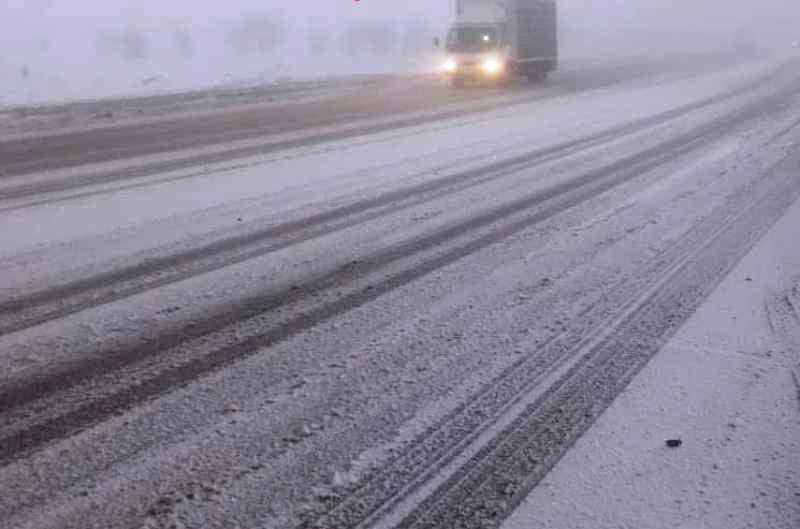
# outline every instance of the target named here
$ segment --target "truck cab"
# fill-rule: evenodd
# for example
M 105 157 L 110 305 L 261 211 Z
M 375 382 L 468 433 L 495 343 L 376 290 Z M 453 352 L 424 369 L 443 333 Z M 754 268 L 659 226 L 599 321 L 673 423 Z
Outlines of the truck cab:
M 454 86 L 461 86 L 468 80 L 503 80 L 515 75 L 524 75 L 533 80 L 543 80 L 548 73 L 556 68 L 558 52 L 557 35 L 557 13 L 555 0 L 456 0 L 456 19 L 448 33 L 445 45 L 447 56 L 442 65 L 445 74 Z
M 446 39 L 446 51 L 448 55 L 444 65 L 445 72 L 455 84 L 462 84 L 467 78 L 476 79 L 484 78 L 493 79 L 503 78 L 509 75 L 509 47 L 504 40 L 506 32 L 505 24 L 497 23 L 458 23 L 451 28 Z

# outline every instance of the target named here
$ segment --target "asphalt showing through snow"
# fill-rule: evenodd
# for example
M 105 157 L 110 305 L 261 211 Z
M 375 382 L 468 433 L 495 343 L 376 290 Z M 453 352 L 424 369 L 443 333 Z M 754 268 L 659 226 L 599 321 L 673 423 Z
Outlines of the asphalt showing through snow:
M 548 87 L 453 91 L 437 86 L 399 88 L 392 98 L 362 93 L 327 100 L 273 106 L 0 143 L 1 174 L 15 181 L 0 197 L 0 217 L 82 206 L 127 191 L 127 184 L 165 171 L 433 123 L 509 108 L 560 116 L 552 101 L 568 102 L 587 113 L 630 100 L 630 112 L 609 112 L 597 131 L 496 156 L 461 153 L 460 168 L 447 172 L 432 168 L 418 172 L 419 182 L 386 189 L 365 187 L 355 195 L 318 197 L 317 206 L 281 223 L 276 218 L 213 238 L 203 236 L 101 272 L 73 270 L 59 260 L 58 244 L 36 250 L 73 279 L 26 285 L 0 301 L 0 354 L 12 359 L 0 395 L 0 517 L 17 527 L 173 527 L 480 528 L 499 525 L 798 196 L 797 159 L 784 146 L 797 135 L 799 79 L 794 61 L 748 73 L 728 64 L 711 72 L 643 64 L 565 73 Z M 136 157 L 211 145 L 220 151 L 137 165 Z M 654 112 L 643 95 L 672 90 L 676 103 Z M 150 182 L 137 192 L 169 197 L 174 181 Z M 98 195 L 57 195 L 101 183 L 113 185 Z M 141 306 L 160 315 L 154 325 L 135 323 Z M 93 172 L 92 163 L 124 161 L 126 168 Z M 307 130 L 309 135 L 269 143 L 269 136 Z M 44 199 L 3 211 L 2 200 Z M 72 176 L 48 178 L 48 170 L 78 168 Z M 224 148 L 228 142 L 257 139 L 256 146 Z M 319 134 L 314 128 L 332 124 L 349 128 Z M 386 123 L 359 125 L 359 121 L 388 116 Z M 171 296 L 185 296 L 187 308 L 172 305 Z M 710 154 L 730 148 L 719 160 Z

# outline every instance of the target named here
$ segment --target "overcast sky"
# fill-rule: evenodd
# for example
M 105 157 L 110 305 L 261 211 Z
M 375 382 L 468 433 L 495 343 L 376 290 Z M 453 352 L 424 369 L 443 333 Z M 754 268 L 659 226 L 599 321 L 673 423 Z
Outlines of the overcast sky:
M 368 16 L 402 16 L 407 12 L 424 13 L 434 17 L 446 17 L 454 0 L 360 0 L 312 0 L 288 2 L 283 0 L 232 0 L 208 2 L 193 0 L 3 0 L 0 4 L 0 22 L 9 30 L 19 24 L 39 24 L 43 19 L 77 23 L 105 22 L 124 20 L 136 23 L 152 23 L 162 19 L 171 22 L 208 24 L 217 20 L 236 16 L 243 12 L 270 12 L 292 17 L 325 16 L 337 20 Z M 796 0 L 560 0 L 559 5 L 570 12 L 583 11 L 585 15 L 598 22 L 605 18 L 655 21 L 691 18 L 697 15 L 703 16 L 705 22 L 713 23 L 717 19 L 755 20 L 762 21 L 788 14 L 795 21 L 800 3 Z
M 275 0 L 233 0 L 204 2 L 195 0 L 4 0 L 0 5 L 0 13 L 9 14 L 9 19 L 4 16 L 0 20 L 32 22 L 41 17 L 53 20 L 94 23 L 124 20 L 136 23 L 175 23 L 212 24 L 222 20 L 233 18 L 249 13 L 267 13 L 293 17 L 324 17 L 334 21 L 363 17 L 386 16 L 402 16 L 407 13 L 424 13 L 436 17 L 445 17 L 450 9 L 450 2 L 431 0 L 405 0 L 401 2 L 389 0 L 308 0 L 304 2 Z
M 438 23 L 445 23 L 450 13 L 453 0 L 378 0 L 316 0 L 296 1 L 274 0 L 231 0 L 206 2 L 195 0 L 1 0 L 0 5 L 0 34 L 17 38 L 32 38 L 34 33 L 93 30 L 98 28 L 128 24 L 143 27 L 156 27 L 180 25 L 195 28 L 217 26 L 247 14 L 262 13 L 284 18 L 301 26 L 310 20 L 323 20 L 333 25 L 346 23 L 358 18 L 423 16 Z M 634 31 L 647 27 L 686 29 L 729 27 L 736 25 L 753 25 L 764 31 L 794 26 L 800 34 L 800 0 L 560 0 L 559 4 L 565 21 L 575 26 L 607 27 L 611 29 Z

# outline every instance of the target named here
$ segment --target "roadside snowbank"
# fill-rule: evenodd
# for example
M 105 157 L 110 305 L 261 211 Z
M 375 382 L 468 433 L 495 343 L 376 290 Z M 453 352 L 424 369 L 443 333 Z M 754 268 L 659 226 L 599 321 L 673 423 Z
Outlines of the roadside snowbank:
M 589 431 L 574 446 L 506 523 L 503 529 L 570 528 L 602 529 L 607 528 L 733 529 L 744 528 L 797 529 L 800 525 L 800 373 L 800 247 L 797 243 L 800 207 L 798 202 L 738 266 L 663 351 L 659 353 Z M 681 439 L 681 448 L 667 448 L 665 440 Z

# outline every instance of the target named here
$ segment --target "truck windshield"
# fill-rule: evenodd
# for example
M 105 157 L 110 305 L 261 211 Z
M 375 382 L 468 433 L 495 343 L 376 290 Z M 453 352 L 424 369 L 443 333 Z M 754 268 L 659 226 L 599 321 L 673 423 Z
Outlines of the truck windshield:
M 487 51 L 497 48 L 499 37 L 497 29 L 490 27 L 463 27 L 452 29 L 448 35 L 447 48 L 449 52 L 468 52 Z

